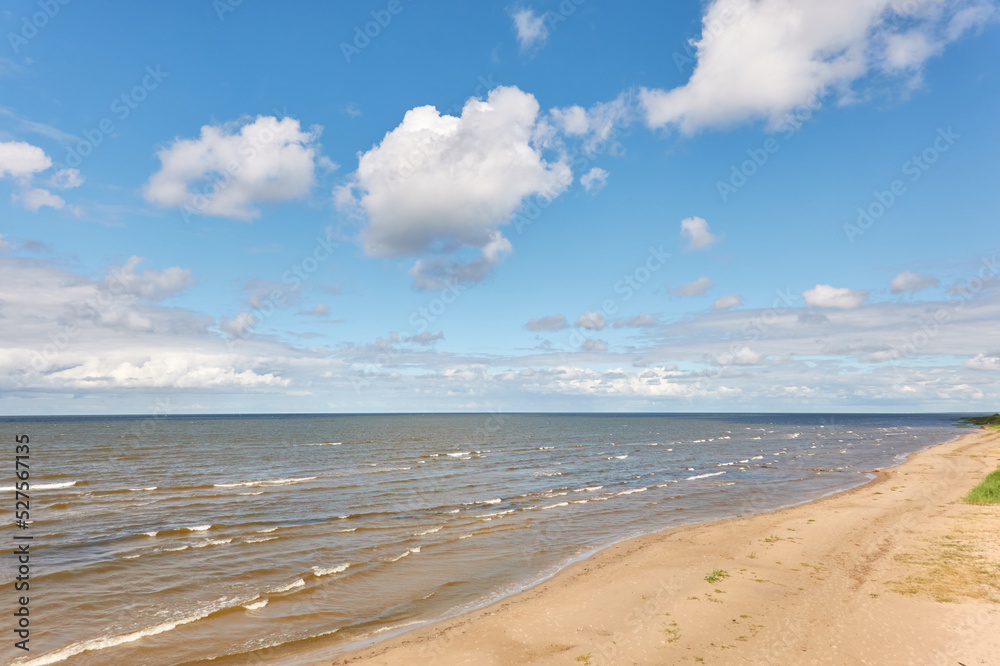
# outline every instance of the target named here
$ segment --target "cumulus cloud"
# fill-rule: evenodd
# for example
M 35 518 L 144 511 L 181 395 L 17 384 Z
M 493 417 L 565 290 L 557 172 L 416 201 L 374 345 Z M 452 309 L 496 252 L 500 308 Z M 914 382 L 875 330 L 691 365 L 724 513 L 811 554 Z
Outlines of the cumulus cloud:
M 1000 353 L 985 354 L 980 353 L 975 356 L 966 360 L 963 364 L 963 366 L 970 369 L 986 371 L 1000 371 Z
M 738 365 L 756 365 L 761 363 L 765 358 L 762 354 L 755 352 L 745 345 L 741 345 L 728 352 L 717 355 L 714 360 L 716 364 L 721 366 Z
M 549 34 L 544 15 L 536 15 L 533 10 L 525 8 L 513 11 L 511 15 L 517 39 L 521 50 L 525 52 L 545 44 Z
M 12 141 L 10 142 L 0 142 L 0 177 L 24 178 L 47 169 L 52 165 L 51 160 L 41 148 L 25 142 Z
M 591 339 L 589 338 L 584 340 L 581 346 L 581 350 L 585 352 L 599 353 L 600 352 L 606 352 L 608 348 L 608 344 L 604 341 L 596 339 Z
M 525 326 L 528 330 L 537 332 L 542 331 L 557 331 L 567 328 L 569 324 L 565 316 L 561 314 L 558 314 L 529 320 Z
M 488 274 L 512 248 L 499 231 L 531 195 L 554 199 L 573 181 L 567 157 L 551 163 L 543 159 L 539 133 L 538 104 L 534 97 L 514 87 L 497 87 L 483 100 L 474 97 L 465 103 L 460 117 L 441 114 L 431 105 L 408 110 L 401 124 L 386 135 L 379 144 L 360 156 L 358 167 L 348 183 L 337 190 L 335 197 L 339 208 L 359 213 L 368 222 L 361 235 L 365 252 L 371 256 L 438 256 L 421 258 L 412 271 L 418 287 L 434 288 L 446 280 L 476 281 Z M 477 259 L 453 258 L 449 256 L 467 250 L 479 251 Z
M 581 185 L 589 192 L 601 189 L 606 183 L 610 172 L 598 167 L 594 167 L 580 178 Z
M 113 294 L 129 294 L 141 300 L 153 302 L 162 300 L 177 293 L 190 286 L 197 284 L 191 276 L 191 270 L 173 267 L 162 270 L 146 270 L 138 273 L 134 270 L 144 259 L 133 255 L 121 266 L 109 267 L 100 286 Z
M 60 189 L 70 189 L 82 185 L 85 180 L 78 169 L 72 168 L 58 170 L 48 181 L 48 185 Z
M 657 325 L 657 320 L 653 315 L 641 313 L 634 317 L 617 321 L 613 324 L 616 329 L 625 327 L 632 328 L 651 327 Z
M 833 287 L 827 284 L 817 284 L 814 288 L 804 291 L 802 295 L 808 305 L 815 307 L 846 309 L 850 309 L 858 307 L 864 303 L 868 296 L 868 291 Z
M 713 304 L 712 309 L 717 311 L 729 309 L 743 304 L 742 297 L 739 295 L 727 295 L 717 299 Z
M 146 183 L 143 193 L 146 199 L 163 207 L 182 206 L 189 212 L 246 220 L 254 219 L 261 214 L 256 204 L 294 199 L 306 195 L 314 181 L 320 128 L 303 131 L 298 120 L 286 117 L 280 120 L 271 116 L 259 116 L 255 120 L 203 126 L 198 139 L 177 139 L 156 153 L 162 166 Z
M 682 297 L 691 296 L 699 296 L 703 294 L 715 284 L 707 277 L 701 277 L 696 280 L 684 284 L 671 290 L 675 294 Z
M 928 59 L 969 30 L 997 17 L 996 6 L 981 0 L 925 0 L 921 2 L 901 2 L 897 0 L 841 0 L 837 2 L 818 2 L 814 0 L 713 0 L 704 13 L 701 38 L 692 42 L 698 58 L 688 83 L 672 90 L 642 89 L 639 97 L 650 127 L 675 126 L 687 134 L 708 126 L 726 125 L 759 118 L 769 119 L 772 126 L 780 127 L 791 110 L 804 105 L 815 105 L 832 93 L 843 103 L 855 99 L 854 84 L 873 72 L 912 78 Z
M 694 250 L 703 249 L 719 241 L 720 237 L 710 232 L 708 224 L 705 220 L 699 217 L 693 217 L 682 220 L 681 225 L 681 236 L 688 240 L 688 250 Z
M 576 321 L 575 326 L 583 329 L 600 331 L 606 327 L 607 323 L 604 315 L 598 312 L 591 312 L 580 316 Z
M 891 291 L 895 294 L 907 292 L 917 292 L 929 287 L 938 285 L 939 281 L 936 277 L 907 270 L 899 273 L 890 282 Z
M 595 103 L 589 110 L 577 105 L 561 108 L 550 109 L 547 122 L 567 137 L 583 138 L 582 147 L 587 154 L 602 153 L 619 154 L 622 149 L 619 143 L 609 144 L 610 138 L 617 128 L 626 126 L 633 122 L 637 116 L 637 105 L 635 93 L 630 90 L 622 93 L 612 101 Z
M 32 212 L 36 212 L 43 207 L 50 207 L 57 210 L 62 209 L 65 205 L 65 200 L 45 189 L 41 188 L 26 188 L 19 192 L 12 195 L 12 200 L 21 204 L 26 209 Z

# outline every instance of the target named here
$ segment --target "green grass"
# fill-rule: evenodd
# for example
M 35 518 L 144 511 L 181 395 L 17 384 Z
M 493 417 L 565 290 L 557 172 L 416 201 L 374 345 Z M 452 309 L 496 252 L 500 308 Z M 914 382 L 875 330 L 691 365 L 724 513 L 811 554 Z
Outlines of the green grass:
M 705 580 L 711 583 L 717 582 L 729 576 L 729 575 L 726 571 L 719 569 L 715 569 L 705 576 Z
M 984 480 L 967 494 L 965 501 L 972 504 L 1000 504 L 1000 467 L 986 476 Z
M 991 416 L 971 417 L 964 417 L 959 419 L 959 421 L 967 425 L 973 426 L 990 426 L 996 428 L 1000 428 L 1000 412 Z

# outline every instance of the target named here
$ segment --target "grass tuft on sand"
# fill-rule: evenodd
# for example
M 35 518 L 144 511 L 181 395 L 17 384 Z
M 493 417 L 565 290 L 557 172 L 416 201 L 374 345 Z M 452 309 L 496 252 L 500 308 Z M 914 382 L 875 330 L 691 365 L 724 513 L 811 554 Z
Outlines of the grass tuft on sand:
M 982 482 L 971 490 L 965 497 L 966 502 L 972 504 L 1000 504 L 1000 467 L 998 469 L 988 474 Z

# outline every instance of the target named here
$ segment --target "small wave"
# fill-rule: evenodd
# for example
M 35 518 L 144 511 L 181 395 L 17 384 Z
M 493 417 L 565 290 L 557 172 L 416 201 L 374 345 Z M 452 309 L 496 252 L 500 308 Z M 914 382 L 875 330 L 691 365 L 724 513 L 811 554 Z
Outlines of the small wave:
M 558 503 L 541 507 L 539 508 L 542 510 L 560 507 L 562 506 L 566 506 L 570 503 L 568 502 L 562 502 Z
M 454 453 L 446 453 L 445 455 L 452 457 L 470 456 L 471 452 L 456 452 Z
M 338 530 L 337 531 L 337 532 L 342 533 L 346 533 L 353 532 L 357 530 L 356 526 L 355 528 L 342 529 Z
M 243 543 L 261 543 L 277 539 L 279 537 L 272 536 L 268 537 L 256 537 L 246 538 Z
M 188 531 L 197 532 L 210 530 L 209 529 L 213 526 L 210 524 L 202 525 L 182 528 Z
M 339 566 L 330 568 L 322 568 L 315 566 L 311 567 L 312 570 L 315 576 L 319 577 L 343 572 L 350 567 L 350 563 L 345 563 Z
M 160 634 L 170 631 L 181 625 L 188 624 L 204 618 L 222 609 L 226 599 L 222 598 L 212 606 L 198 613 L 126 634 L 82 641 L 32 660 L 23 662 L 24 666 L 42 666 L 63 661 L 73 656 L 89 651 L 100 650 L 140 640 L 143 638 Z
M 439 527 L 432 528 L 421 532 L 415 533 L 411 536 L 422 536 L 435 533 L 441 530 L 444 526 L 437 526 Z
M 289 485 L 314 480 L 319 477 L 313 476 L 311 477 L 301 477 L 297 478 L 293 477 L 273 479 L 266 479 L 240 482 L 217 484 L 213 484 L 213 487 L 225 488 L 234 487 L 266 487 L 284 485 Z
M 313 443 L 305 444 L 305 446 L 338 446 L 342 444 L 341 442 L 320 442 L 318 443 Z
M 264 607 L 268 604 L 268 600 L 264 598 L 264 600 L 257 602 L 244 605 L 245 610 L 255 610 L 260 609 Z
M 622 491 L 616 494 L 616 496 L 627 495 L 638 493 L 648 490 L 648 488 L 645 487 L 641 488 L 633 489 Z
M 575 489 L 574 488 L 573 492 L 591 492 L 600 490 L 605 486 L 595 486 L 591 487 L 587 487 Z
M 301 578 L 300 578 L 289 584 L 279 588 L 271 590 L 269 593 L 274 594 L 278 594 L 289 591 L 296 588 L 305 586 L 305 581 Z
M 80 483 L 77 481 L 72 481 L 70 482 L 51 483 L 33 484 L 29 485 L 31 490 L 52 490 L 68 488 Z M 5 486 L 0 487 L 0 491 L 16 491 L 16 486 Z
M 710 473 L 688 477 L 687 476 L 686 480 L 694 480 L 706 478 L 721 475 L 726 474 L 725 470 L 720 472 Z
M 552 450 L 556 447 L 550 446 L 546 447 L 538 447 L 538 449 L 536 450 L 543 451 L 548 450 Z
M 268 529 L 259 530 L 255 533 L 265 534 L 263 533 L 270 533 L 275 531 L 279 529 L 278 525 L 277 527 L 266 528 Z
M 149 537 L 153 537 L 157 536 L 158 532 L 159 531 L 149 531 L 151 532 L 147 532 L 143 533 L 144 535 Z
M 423 620 L 415 620 L 397 625 L 395 625 L 382 627 L 372 632 L 372 635 L 384 633 L 388 631 L 393 630 L 399 629 L 417 624 L 420 624 L 424 622 Z
M 420 552 L 420 547 L 417 547 L 409 549 L 396 557 L 388 561 L 395 562 L 413 553 L 415 554 Z

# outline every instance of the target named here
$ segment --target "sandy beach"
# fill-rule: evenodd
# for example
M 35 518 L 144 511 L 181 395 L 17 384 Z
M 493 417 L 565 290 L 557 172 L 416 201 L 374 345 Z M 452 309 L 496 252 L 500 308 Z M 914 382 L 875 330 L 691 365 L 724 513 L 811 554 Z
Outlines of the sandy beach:
M 682 527 L 620 543 L 566 569 L 540 585 L 469 614 L 415 630 L 331 660 L 317 658 L 314 663 L 393 665 L 432 664 L 934 664 L 995 664 L 1000 653 L 1000 507 L 964 504 L 961 498 L 1000 462 L 1000 431 L 983 429 L 911 456 L 903 465 L 877 472 L 877 479 L 852 490 L 775 512 Z

